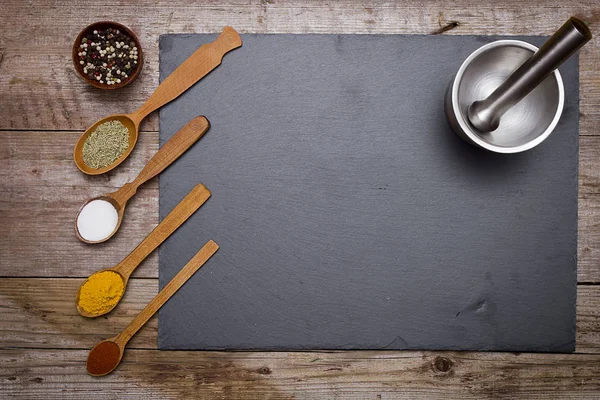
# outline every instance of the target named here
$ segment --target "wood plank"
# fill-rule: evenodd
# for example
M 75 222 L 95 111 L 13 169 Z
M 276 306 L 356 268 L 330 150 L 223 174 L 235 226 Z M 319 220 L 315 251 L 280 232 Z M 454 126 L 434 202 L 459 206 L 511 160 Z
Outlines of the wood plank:
M 114 310 L 108 315 L 96 318 L 85 318 L 79 315 L 75 306 L 76 292 L 85 279 L 45 278 L 1 278 L 0 286 L 0 348 L 18 347 L 33 348 L 59 348 L 72 349 L 91 348 L 99 341 L 118 334 L 145 306 L 158 292 L 158 279 L 130 279 L 124 297 Z M 155 315 L 128 344 L 132 348 L 157 349 L 157 339 L 158 319 Z
M 598 260 L 600 259 L 600 230 L 597 228 L 600 227 L 600 200 L 597 196 L 585 195 L 580 195 L 578 207 L 579 208 L 578 227 L 578 282 L 583 283 L 600 283 L 600 264 Z
M 597 2 L 573 1 L 567 6 L 563 0 L 531 3 L 513 0 L 494 6 L 462 0 L 450 3 L 439 0 L 423 3 L 419 1 L 386 2 L 354 0 L 343 2 L 310 0 L 270 1 L 229 1 L 226 7 L 218 0 L 190 2 L 184 7 L 154 0 L 145 0 L 137 2 L 117 2 L 118 13 L 113 18 L 127 25 L 137 33 L 142 43 L 145 64 L 139 78 L 128 87 L 114 92 L 92 88 L 78 79 L 73 70 L 70 58 L 72 42 L 81 29 L 89 23 L 108 18 L 105 7 L 76 7 L 69 1 L 36 2 L 35 6 L 20 0 L 5 0 L 0 11 L 0 36 L 2 40 L 0 48 L 0 104 L 0 129 L 82 130 L 101 117 L 118 112 L 131 112 L 138 108 L 158 84 L 158 36 L 164 33 L 219 32 L 224 25 L 230 24 L 243 33 L 299 33 L 428 34 L 455 20 L 459 25 L 443 34 L 550 35 L 571 15 L 577 15 L 589 22 L 592 31 L 600 30 L 600 6 Z M 581 135 L 595 135 L 600 131 L 600 41 L 594 39 L 582 50 L 580 65 L 581 87 Z M 147 130 L 158 130 L 157 118 L 155 113 L 145 126 Z
M 144 398 L 149 399 L 192 398 L 247 399 L 339 398 L 374 399 L 407 398 L 415 399 L 434 398 L 488 399 L 596 398 L 600 389 L 600 355 L 559 355 L 496 353 L 412 352 L 385 351 L 321 352 L 273 352 L 269 353 L 241 352 L 201 352 L 134 350 L 127 351 L 119 368 L 107 377 L 92 378 L 84 371 L 87 351 L 25 350 L 18 349 L 0 351 L 0 391 L 4 396 L 31 400 L 52 398 L 71 399 L 91 398 L 108 399 Z
M 577 298 L 577 326 L 576 351 L 582 353 L 600 353 L 600 285 L 578 285 Z
M 270 1 L 220 0 L 190 1 L 184 7 L 154 0 L 110 3 L 118 12 L 62 0 L 30 2 L 5 0 L 0 8 L 0 129 L 81 130 L 103 115 L 136 109 L 158 84 L 157 36 L 161 33 L 218 32 L 227 23 L 245 32 L 272 33 L 428 33 L 456 20 L 461 24 L 444 34 L 551 34 L 571 13 L 588 20 L 594 33 L 600 28 L 600 3 L 587 1 L 529 3 L 513 0 L 494 6 L 463 0 L 449 3 L 438 0 L 423 4 L 415 0 L 381 3 L 377 1 L 349 0 L 341 3 L 313 0 Z M 225 398 L 437 398 L 441 397 L 480 398 L 599 398 L 599 356 L 490 353 L 384 352 L 304 353 L 249 353 L 128 351 L 121 369 L 105 379 L 93 379 L 84 372 L 85 350 L 4 349 L 0 351 L 0 397 L 32 398 L 161 398 L 204 397 Z M 90 181 L 69 171 L 68 162 L 77 132 L 63 133 L 73 138 L 54 141 L 54 136 L 33 139 L 32 146 L 41 146 L 47 154 L 31 152 L 10 159 L 14 167 L 0 177 L 0 226 L 12 226 L 15 230 L 0 236 L 0 275 L 53 276 L 85 276 L 98 268 L 116 263 L 133 248 L 122 243 L 137 243 L 156 224 L 157 206 L 156 180 L 145 187 L 130 206 L 130 226 L 115 243 L 108 242 L 105 249 L 78 246 L 68 225 L 73 212 L 85 198 L 131 180 L 156 149 L 157 135 L 133 154 L 149 151 L 136 165 L 133 159 L 113 175 Z M 0 346 L 53 347 L 54 343 L 73 348 L 86 342 L 86 349 L 111 329 L 118 330 L 155 293 L 157 281 L 134 279 L 122 305 L 107 320 L 87 321 L 81 335 L 67 300 L 45 302 L 43 291 L 58 293 L 76 290 L 79 279 L 0 279 L 0 304 L 12 304 L 0 312 Z M 71 41 L 85 24 L 110 17 L 128 25 L 140 34 L 147 62 L 138 81 L 121 91 L 109 94 L 87 86 L 76 79 L 69 60 Z M 596 151 L 585 151 L 582 139 L 580 189 L 579 281 L 600 283 L 598 189 Z M 581 135 L 597 135 L 600 130 L 600 41 L 594 40 L 581 51 Z M 578 286 L 578 351 L 598 352 L 598 301 L 595 286 Z M 155 319 L 131 343 L 144 349 L 156 340 Z M 138 272 L 156 277 L 157 257 L 152 255 Z M 438 357 L 447 357 L 453 364 L 449 372 L 441 373 L 430 365 L 445 365 Z M 0 158 L 5 161 L 19 149 L 7 151 L 0 131 Z M 6 331 L 11 317 L 19 327 L 25 320 L 27 332 Z M 154 113 L 144 128 L 156 132 L 158 123 Z M 22 281 L 20 289 L 5 291 L 6 281 Z M 55 311 L 35 316 L 35 308 Z
M 113 312 L 103 318 L 87 319 L 79 316 L 74 305 L 75 294 L 84 279 L 50 278 L 2 278 L 0 282 L 0 302 L 2 310 L 0 314 L 0 348 L 54 348 L 73 349 L 90 348 L 99 341 L 117 334 L 125 327 L 158 292 L 158 281 L 154 279 L 133 279 L 129 282 L 125 297 Z M 577 304 L 577 353 L 600 353 L 600 285 L 579 285 Z M 148 323 L 129 343 L 129 348 L 144 349 L 157 349 L 157 318 L 153 317 Z
M 102 176 L 86 176 L 74 166 L 71 150 L 77 136 L 77 132 L 5 131 L 0 133 L 0 160 L 6 167 L 0 171 L 0 225 L 8 227 L 0 232 L 0 276 L 84 277 L 101 268 L 117 264 L 156 226 L 158 218 L 158 186 L 156 178 L 144 185 L 128 205 L 122 227 L 114 238 L 102 245 L 86 245 L 75 239 L 74 219 L 81 204 L 90 197 L 113 191 L 134 178 L 158 148 L 158 134 L 154 132 L 141 132 L 139 142 L 130 159 L 114 171 Z M 582 136 L 580 142 L 579 207 L 579 239 L 578 282 L 600 282 L 600 224 L 600 138 Z M 134 274 L 139 277 L 157 277 L 157 257 L 154 253 Z
M 76 167 L 72 158 L 72 148 L 77 136 L 75 132 L 1 132 L 0 137 L 0 159 L 7 167 L 0 171 L 0 225 L 7 228 L 0 233 L 0 276 L 65 276 L 86 277 L 96 270 L 114 265 L 123 259 L 158 223 L 158 182 L 156 178 L 145 184 L 127 205 L 122 226 L 114 238 L 103 244 L 91 245 L 80 242 L 75 235 L 74 226 L 77 213 L 82 204 L 89 198 L 114 191 L 125 183 L 132 181 L 158 148 L 158 133 L 141 133 L 137 147 L 130 158 L 117 170 L 101 176 L 90 176 L 82 174 Z M 153 253 L 135 272 L 133 276 L 157 277 L 157 254 Z

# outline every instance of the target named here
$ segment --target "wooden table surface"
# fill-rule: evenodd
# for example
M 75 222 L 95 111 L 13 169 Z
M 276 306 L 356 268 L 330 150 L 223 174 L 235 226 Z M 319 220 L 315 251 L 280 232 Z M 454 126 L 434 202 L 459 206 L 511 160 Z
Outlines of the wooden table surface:
M 137 271 L 121 304 L 110 316 L 88 321 L 77 314 L 74 304 L 76 289 L 90 273 L 118 262 L 158 223 L 158 180 L 151 180 L 131 202 L 118 238 L 100 246 L 83 245 L 75 237 L 73 226 L 75 214 L 85 199 L 110 191 L 133 179 L 158 147 L 158 122 L 156 112 L 143 125 L 140 140 L 131 158 L 108 175 L 91 177 L 81 174 L 72 161 L 73 145 L 83 130 L 102 116 L 136 110 L 158 84 L 158 36 L 163 33 L 216 33 L 229 24 L 243 33 L 323 33 L 440 34 L 549 35 L 573 14 L 588 22 L 593 32 L 600 36 L 600 3 L 596 0 L 574 1 L 429 1 L 380 2 L 355 0 L 341 1 L 268 0 L 186 1 L 177 6 L 166 0 L 116 1 L 96 3 L 77 0 L 43 1 L 3 0 L 0 6 L 0 185 L 0 398 L 93 398 L 362 398 L 600 398 L 600 39 L 595 39 L 582 49 L 580 57 L 580 139 L 577 346 L 576 354 L 548 354 L 409 351 L 268 352 L 209 352 L 157 351 L 157 321 L 156 317 L 131 341 L 120 368 L 105 378 L 91 378 L 85 371 L 86 354 L 95 343 L 120 331 L 157 292 L 157 254 L 153 254 Z M 139 34 L 146 61 L 139 79 L 124 89 L 112 93 L 95 89 L 78 80 L 71 65 L 71 47 L 76 34 L 89 23 L 108 19 L 123 23 Z

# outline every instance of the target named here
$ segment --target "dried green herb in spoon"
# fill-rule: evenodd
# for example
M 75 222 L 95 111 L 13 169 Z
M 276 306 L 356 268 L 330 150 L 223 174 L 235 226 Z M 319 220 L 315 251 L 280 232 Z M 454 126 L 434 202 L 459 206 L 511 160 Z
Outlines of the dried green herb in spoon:
M 120 121 L 112 120 L 101 124 L 88 136 L 83 145 L 82 154 L 84 163 L 89 167 L 95 169 L 103 168 L 112 164 L 129 148 L 129 131 Z

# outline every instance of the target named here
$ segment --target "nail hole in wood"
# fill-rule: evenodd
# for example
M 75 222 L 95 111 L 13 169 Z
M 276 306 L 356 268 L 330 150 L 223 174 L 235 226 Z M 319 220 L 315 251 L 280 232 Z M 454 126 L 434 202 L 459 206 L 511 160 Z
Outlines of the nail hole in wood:
M 262 367 L 258 369 L 258 373 L 260 374 L 267 375 L 272 373 L 272 371 L 267 367 Z
M 433 360 L 432 364 L 432 368 L 434 372 L 439 373 L 444 373 L 442 374 L 448 373 L 451 369 L 453 365 L 452 361 L 449 358 L 445 357 L 440 357 L 438 356 Z

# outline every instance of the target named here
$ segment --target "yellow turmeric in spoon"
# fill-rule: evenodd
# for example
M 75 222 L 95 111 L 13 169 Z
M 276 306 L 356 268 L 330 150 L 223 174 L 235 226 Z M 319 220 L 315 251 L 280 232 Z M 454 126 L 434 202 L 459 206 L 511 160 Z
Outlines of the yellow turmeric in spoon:
M 114 307 L 120 300 L 125 288 L 122 276 L 119 273 L 109 270 L 100 271 L 90 276 L 80 289 L 78 296 L 78 306 L 89 314 L 100 315 L 105 313 Z

